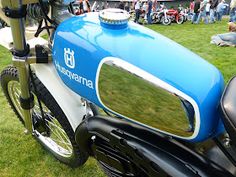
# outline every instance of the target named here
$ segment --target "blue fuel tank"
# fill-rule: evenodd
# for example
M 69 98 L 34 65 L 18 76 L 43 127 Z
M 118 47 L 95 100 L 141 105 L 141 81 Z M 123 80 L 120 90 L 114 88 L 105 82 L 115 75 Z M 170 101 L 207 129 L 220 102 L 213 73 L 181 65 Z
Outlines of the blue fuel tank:
M 133 22 L 128 22 L 118 21 L 117 24 L 100 18 L 98 13 L 89 13 L 83 15 L 70 18 L 59 25 L 55 32 L 53 47 L 53 61 L 60 77 L 63 81 L 70 89 L 99 106 L 104 107 L 98 98 L 97 83 L 97 77 L 99 65 L 104 58 L 109 57 L 118 58 L 150 74 L 181 91 L 193 99 L 197 104 L 199 111 L 200 121 L 197 134 L 188 140 L 193 141 L 201 141 L 224 130 L 223 126 L 220 120 L 220 115 L 218 111 L 218 107 L 220 99 L 224 86 L 224 81 L 222 76 L 218 69 L 197 55 L 182 46 L 160 34 Z

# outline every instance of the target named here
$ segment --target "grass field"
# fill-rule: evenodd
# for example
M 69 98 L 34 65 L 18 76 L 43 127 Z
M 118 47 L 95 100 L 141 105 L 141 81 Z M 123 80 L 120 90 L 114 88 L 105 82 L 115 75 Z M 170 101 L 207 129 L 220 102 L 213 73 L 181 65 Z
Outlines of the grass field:
M 68 167 L 54 159 L 53 156 L 48 153 L 30 136 L 23 135 L 23 128 L 12 111 L 10 109 L 1 91 L 0 94 L 0 167 L 0 177 L 29 177 L 33 176 L 38 177 L 71 177 L 75 176 L 84 177 L 92 177 L 94 176 L 99 177 L 104 175 L 98 167 L 95 160 L 91 159 L 82 167 L 75 169 L 68 168 Z M 226 21 L 221 21 L 223 22 L 209 25 L 199 24 L 201 25 L 194 25 L 187 23 L 180 25 L 174 24 L 170 26 L 154 25 L 147 26 L 150 28 L 161 33 L 191 50 L 207 60 L 208 61 L 216 66 L 223 74 L 225 81 L 228 81 L 230 77 L 236 74 L 236 52 L 235 48 L 228 47 L 222 48 L 209 44 L 211 36 L 219 33 L 223 33 L 227 31 L 227 26 Z M 0 47 L 0 71 L 6 66 L 11 63 L 10 58 L 10 54 L 4 48 Z

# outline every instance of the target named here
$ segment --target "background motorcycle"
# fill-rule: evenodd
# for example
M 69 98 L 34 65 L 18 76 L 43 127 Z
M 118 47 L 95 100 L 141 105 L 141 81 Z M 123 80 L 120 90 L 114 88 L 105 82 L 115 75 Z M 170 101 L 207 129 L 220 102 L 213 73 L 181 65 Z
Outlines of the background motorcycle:
M 82 165 L 90 155 L 97 159 L 108 175 L 116 176 L 232 176 L 232 174 L 217 163 L 225 162 L 223 155 L 220 160 L 214 162 L 193 150 L 193 142 L 200 142 L 213 137 L 216 143 L 227 156 L 229 161 L 234 162 L 234 147 L 230 143 L 235 144 L 234 137 L 235 133 L 233 124 L 234 118 L 234 106 L 232 98 L 234 98 L 235 79 L 231 80 L 223 95 L 221 103 L 223 115 L 220 114 L 218 106 L 223 89 L 223 78 L 217 69 L 194 54 L 164 37 L 139 25 L 127 21 L 129 17 L 125 11 L 110 9 L 103 11 L 99 14 L 91 13 L 75 17 L 67 10 L 70 5 L 67 1 L 50 1 L 52 20 L 47 15 L 49 4 L 41 1 L 31 6 L 28 13 L 39 21 L 39 26 L 37 34 L 45 28 L 49 33 L 49 47 L 38 45 L 32 49 L 26 43 L 24 32 L 24 20 L 26 13 L 26 9 L 22 4 L 35 3 L 35 1 L 9 1 L 5 0 L 0 3 L 5 9 L 5 13 L 10 19 L 14 43 L 13 56 L 13 63 L 16 67 L 10 66 L 3 70 L 1 74 L 1 83 L 5 96 L 16 113 L 29 132 L 59 160 L 73 167 Z M 223 120 L 230 137 L 218 137 L 218 135 L 224 133 Z M 152 52 L 158 50 L 160 58 L 156 58 Z M 104 110 L 106 114 L 102 116 L 96 106 Z M 190 67 L 189 57 L 194 61 L 194 67 Z M 227 141 L 227 149 L 221 140 Z M 124 52 L 125 48 L 134 53 Z M 42 21 L 46 23 L 42 27 Z M 169 55 L 165 56 L 168 50 Z
M 167 11 L 167 15 L 171 20 L 172 22 L 176 22 L 178 24 L 183 24 L 184 22 L 184 18 L 183 14 L 178 12 L 179 11 L 174 9 L 170 9 Z
M 153 23 L 162 23 L 164 25 L 169 25 L 171 24 L 171 20 L 167 14 L 168 10 L 166 8 L 162 8 L 162 9 L 157 10 L 159 11 L 154 12 L 151 14 L 151 18 Z

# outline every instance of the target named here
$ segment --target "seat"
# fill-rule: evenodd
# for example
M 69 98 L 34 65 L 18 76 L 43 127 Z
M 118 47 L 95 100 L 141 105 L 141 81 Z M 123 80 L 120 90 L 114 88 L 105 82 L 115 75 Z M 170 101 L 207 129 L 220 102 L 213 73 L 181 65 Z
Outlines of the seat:
M 223 114 L 223 121 L 226 129 L 235 145 L 236 145 L 236 76 L 231 79 L 226 87 L 221 99 L 221 110 Z

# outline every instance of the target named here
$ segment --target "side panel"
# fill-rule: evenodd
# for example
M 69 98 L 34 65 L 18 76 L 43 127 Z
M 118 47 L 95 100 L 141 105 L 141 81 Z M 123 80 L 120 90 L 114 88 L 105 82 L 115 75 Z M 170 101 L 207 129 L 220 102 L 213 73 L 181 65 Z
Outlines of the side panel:
M 68 119 L 74 131 L 81 122 L 83 117 L 86 113 L 86 108 L 81 103 L 81 97 L 77 94 L 72 91 L 67 87 L 64 84 L 59 77 L 53 65 L 51 64 L 34 64 L 32 66 L 35 71 L 37 76 L 40 80 L 42 82 L 52 95 L 60 106 L 63 111 Z

